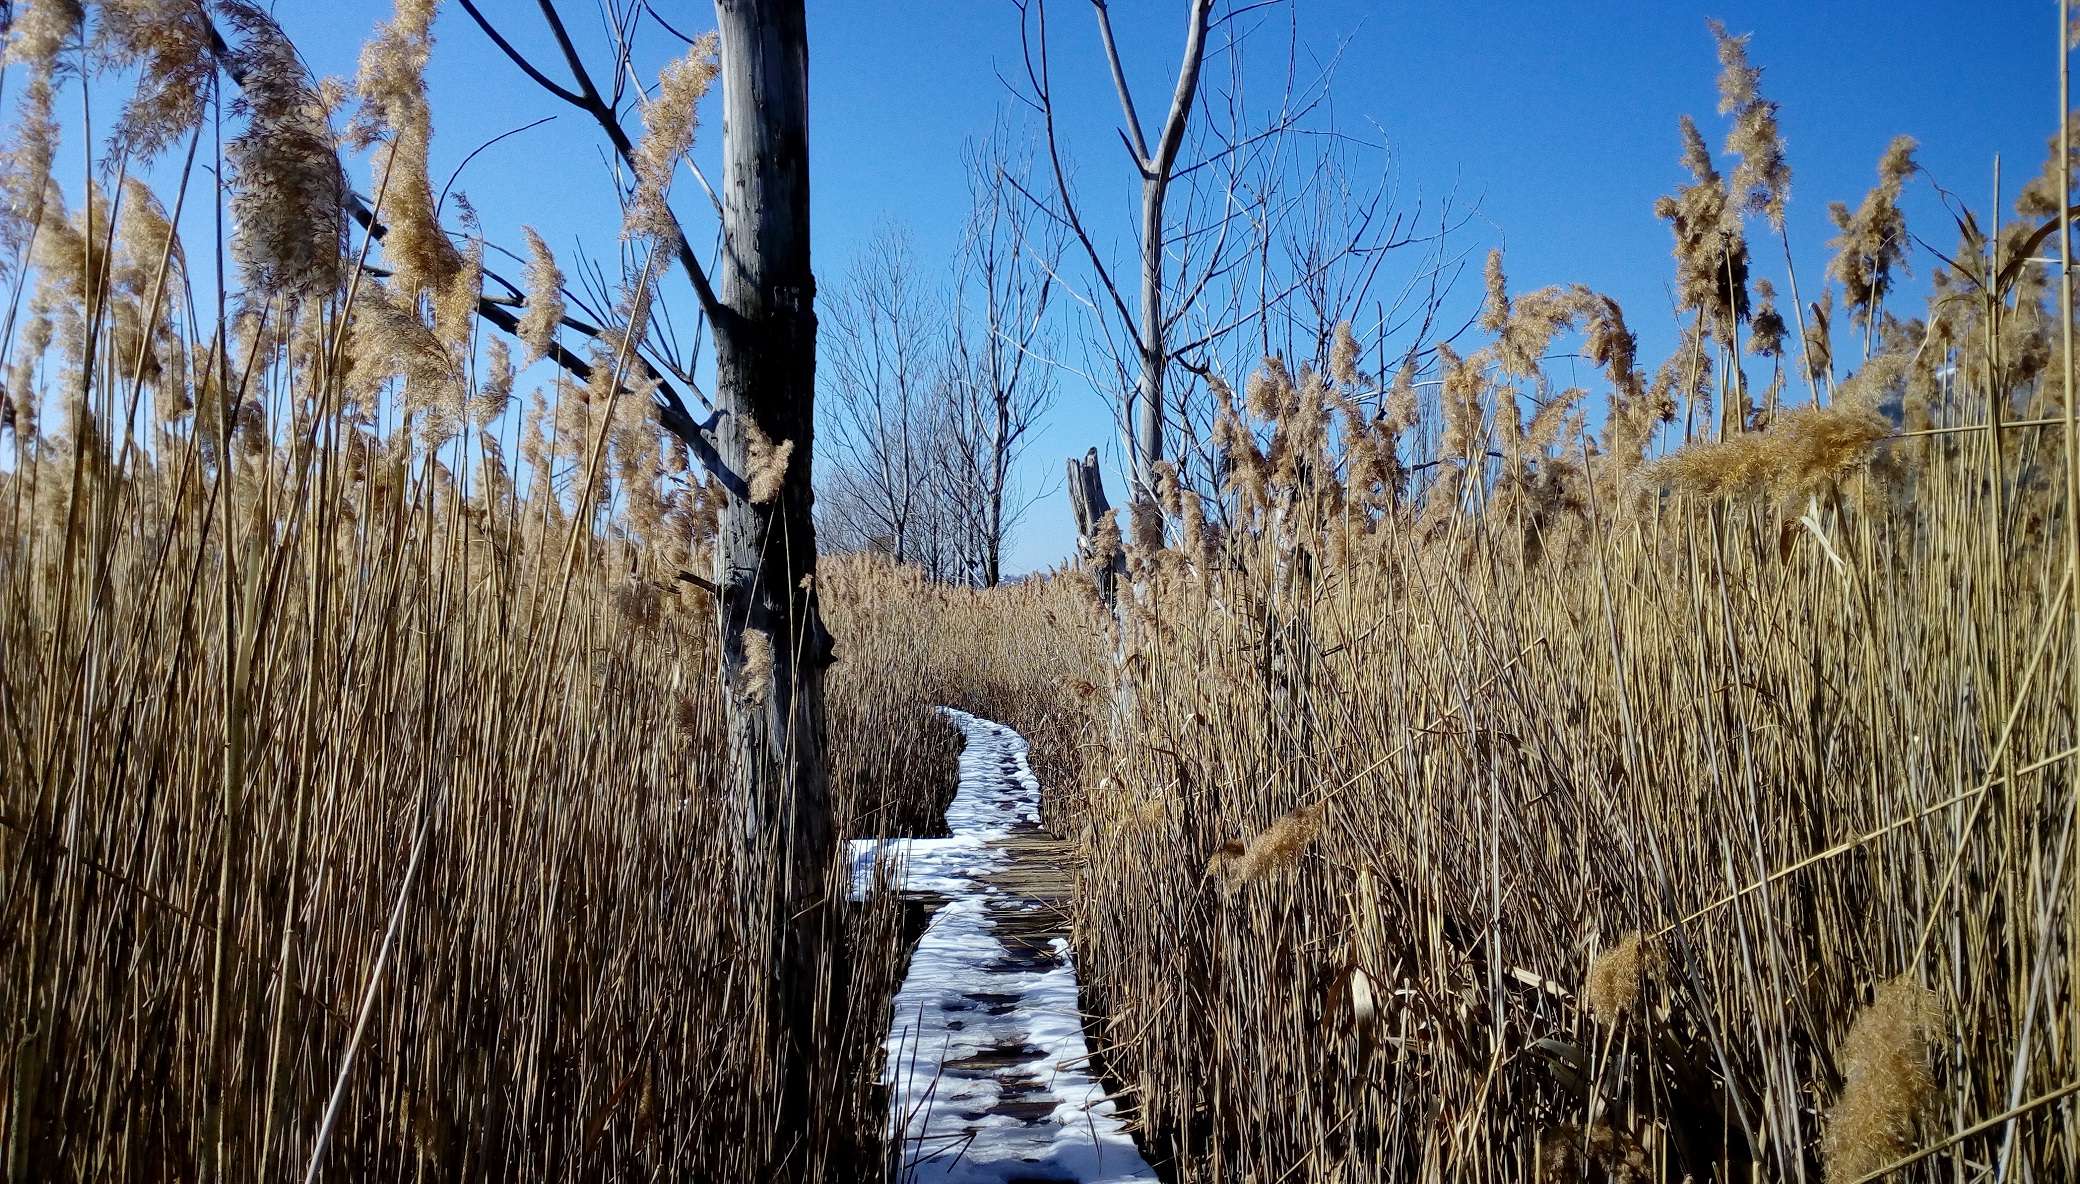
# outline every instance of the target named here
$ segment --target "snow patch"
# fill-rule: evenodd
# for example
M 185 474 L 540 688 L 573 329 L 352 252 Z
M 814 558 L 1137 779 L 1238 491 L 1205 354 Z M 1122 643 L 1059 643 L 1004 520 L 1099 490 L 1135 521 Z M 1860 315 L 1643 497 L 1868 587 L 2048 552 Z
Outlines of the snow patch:
M 1044 945 L 999 934 L 999 921 L 1034 907 L 988 882 L 1011 858 L 991 842 L 1039 822 L 1039 784 L 1029 765 L 1027 742 L 1010 727 L 950 709 L 940 709 L 966 735 L 957 794 L 947 813 L 949 838 L 854 841 L 852 848 L 854 890 L 863 894 L 879 872 L 902 890 L 947 896 L 919 943 L 895 1005 L 883 1077 L 891 1088 L 891 1139 L 900 1143 L 902 1181 L 979 1184 L 1048 1180 L 1102 1182 L 1155 1181 L 1088 1066 L 1073 957 L 1067 942 L 1056 937 Z

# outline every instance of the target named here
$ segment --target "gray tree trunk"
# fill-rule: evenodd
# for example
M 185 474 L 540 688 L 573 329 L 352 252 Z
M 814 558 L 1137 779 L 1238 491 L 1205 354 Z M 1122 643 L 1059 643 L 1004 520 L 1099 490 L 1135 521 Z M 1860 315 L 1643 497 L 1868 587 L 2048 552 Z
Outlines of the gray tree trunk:
M 1094 581 L 1101 599 L 1108 609 L 1116 608 L 1118 585 L 1125 572 L 1124 557 L 1115 545 L 1103 560 L 1098 557 L 1094 541 L 1102 519 L 1111 509 L 1104 490 L 1096 449 L 1092 447 L 1081 461 L 1072 457 L 1067 460 L 1067 487 L 1077 530 L 1079 561 Z
M 986 514 L 984 527 L 982 584 L 989 588 L 998 587 L 1002 576 L 1002 551 L 1004 540 L 1004 507 L 1010 460 L 1010 439 L 1012 431 L 1010 392 L 1001 379 L 993 376 L 996 391 L 993 406 L 994 416 L 989 465 Z
M 1136 393 L 1137 406 L 1130 497 L 1133 502 L 1153 501 L 1154 464 L 1164 456 L 1163 425 L 1164 378 L 1168 363 L 1163 312 L 1163 254 L 1168 176 L 1153 173 L 1144 177 L 1139 318 L 1140 371 Z
M 1140 371 L 1135 394 L 1136 406 L 1129 499 L 1141 513 L 1154 513 L 1154 465 L 1164 457 L 1164 380 L 1169 361 L 1163 287 L 1167 192 L 1191 112 L 1202 66 L 1213 0 L 1189 0 L 1186 43 L 1175 92 L 1153 153 L 1146 147 L 1113 36 L 1104 0 L 1094 0 L 1105 49 L 1129 128 L 1143 180 L 1141 222 L 1138 336 Z
M 774 945 L 766 1005 L 781 1106 L 775 1147 L 783 1179 L 804 1176 L 814 1152 L 813 1066 L 825 1033 L 821 1009 L 836 926 L 827 911 L 833 879 L 835 839 L 825 758 L 824 681 L 833 646 L 819 614 L 811 479 L 816 326 L 810 244 L 806 21 L 803 0 L 716 0 L 724 107 L 723 239 L 714 328 L 718 451 L 727 469 L 751 477 L 753 425 L 776 446 L 791 440 L 793 451 L 778 495 L 763 503 L 732 496 L 723 514 L 716 558 L 724 655 L 732 800 L 747 811 L 744 837 L 765 882 L 749 905 Z

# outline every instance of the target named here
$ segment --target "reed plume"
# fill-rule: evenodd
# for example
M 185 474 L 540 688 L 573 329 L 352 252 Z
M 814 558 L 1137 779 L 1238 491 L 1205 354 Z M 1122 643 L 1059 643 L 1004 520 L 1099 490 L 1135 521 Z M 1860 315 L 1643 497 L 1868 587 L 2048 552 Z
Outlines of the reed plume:
M 1217 849 L 1206 865 L 1206 876 L 1220 882 L 1230 892 L 1243 885 L 1258 881 L 1271 873 L 1294 866 L 1303 852 L 1320 833 L 1324 804 L 1316 804 L 1291 810 L 1248 841 L 1230 840 Z
M 533 227 L 523 227 L 529 255 L 525 276 L 526 284 L 525 306 L 518 329 L 518 335 L 525 347 L 522 364 L 527 365 L 548 355 L 556 340 L 556 335 L 566 310 L 562 289 L 563 276 L 550 249 Z
M 1740 498 L 1787 504 L 1803 500 L 1807 495 L 1832 486 L 1871 460 L 1876 446 L 1891 430 L 1890 422 L 1862 401 L 1847 400 L 1828 407 L 1801 406 L 1779 413 L 1765 431 L 1744 433 L 1716 442 L 1696 442 L 1672 453 L 1651 465 L 1648 478 L 1685 496 L 1704 498 Z
M 710 33 L 696 39 L 683 56 L 667 64 L 660 73 L 656 95 L 642 107 L 643 131 L 634 155 L 635 189 L 624 221 L 624 234 L 630 237 L 649 237 L 668 250 L 676 244 L 677 224 L 665 202 L 678 161 L 691 148 L 698 125 L 698 103 L 712 84 L 718 71 L 716 34 Z
M 1912 1149 L 1937 1095 L 1931 1062 L 1931 1039 L 1936 1035 L 1939 1011 L 1933 996 L 1908 974 L 1878 985 L 1871 1004 L 1858 1014 L 1836 1057 L 1845 1081 L 1840 1096 L 1828 1115 L 1823 1149 L 1829 1181 L 1847 1182 L 1886 1165 Z
M 753 504 L 765 504 L 777 497 L 784 485 L 787 470 L 794 452 L 794 441 L 788 440 L 775 444 L 755 422 L 745 419 L 745 430 L 749 444 L 748 451 L 749 465 L 746 477 Z
M 115 148 L 140 166 L 147 165 L 170 146 L 200 126 L 206 101 L 213 89 L 217 64 L 211 48 L 211 31 L 204 6 L 191 0 L 98 0 L 92 57 L 106 70 L 136 70 L 133 92 L 126 100 L 111 140 Z
M 381 23 L 362 51 L 355 87 L 361 103 L 348 137 L 351 145 L 362 148 L 381 140 L 387 142 L 377 164 L 383 216 L 388 229 L 383 241 L 383 258 L 395 275 L 391 287 L 407 305 L 416 305 L 422 293 L 440 298 L 463 276 L 466 261 L 440 224 L 427 164 L 434 127 L 423 78 L 435 43 L 432 28 L 437 6 L 430 0 L 397 0 L 393 18 Z
M 1891 286 L 1893 269 L 1904 267 L 1908 243 L 1904 216 L 1898 206 L 1905 180 L 1919 168 L 1913 157 L 1918 145 L 1912 137 L 1901 135 L 1891 142 L 1878 163 L 1879 183 L 1871 189 L 1853 212 L 1842 202 L 1829 203 L 1829 215 L 1840 233 L 1827 244 L 1837 252 L 1829 266 L 1829 275 L 1843 283 L 1845 305 L 1851 313 L 1853 323 L 1869 328 Z
M 1679 309 L 1700 313 L 1706 332 L 1718 340 L 1731 340 L 1735 324 L 1748 318 L 1748 252 L 1738 204 L 1712 161 L 1710 151 L 1694 120 L 1686 114 L 1679 123 L 1684 149 L 1681 161 L 1693 180 L 1655 203 L 1656 216 L 1668 222 L 1674 237 Z
M 1594 1019 L 1606 1027 L 1614 1027 L 1635 1008 L 1641 995 L 1647 971 L 1642 935 L 1636 930 L 1627 932 L 1616 944 L 1601 952 L 1590 961 L 1583 993 Z
M 1726 153 L 1740 157 L 1729 184 L 1729 193 L 1741 214 L 1764 214 L 1773 229 L 1782 232 L 1792 176 L 1777 120 L 1779 105 L 1761 95 L 1759 88 L 1763 70 L 1750 64 L 1747 54 L 1748 34 L 1731 35 L 1721 21 L 1711 20 L 1707 24 L 1714 38 L 1722 68 L 1718 82 L 1720 93 L 1719 113 L 1734 117 L 1723 147 Z

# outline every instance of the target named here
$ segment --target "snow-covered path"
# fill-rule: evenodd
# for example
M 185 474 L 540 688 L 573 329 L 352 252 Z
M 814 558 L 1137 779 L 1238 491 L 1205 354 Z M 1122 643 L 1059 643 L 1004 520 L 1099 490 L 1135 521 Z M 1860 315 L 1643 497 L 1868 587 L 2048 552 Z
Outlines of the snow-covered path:
M 1155 1181 L 1089 1069 L 1072 954 L 1043 912 L 1050 907 L 993 881 L 1016 862 L 1001 842 L 1038 829 L 1039 787 L 1028 762 L 1026 741 L 1009 727 L 950 709 L 941 710 L 966 736 L 957 793 L 947 815 L 949 838 L 857 841 L 852 846 L 856 882 L 864 886 L 880 856 L 892 859 L 901 889 L 947 897 L 919 943 L 895 1005 L 883 1077 L 890 1085 L 892 1135 L 900 1139 L 902 1180 L 988 1184 L 1051 1181 Z

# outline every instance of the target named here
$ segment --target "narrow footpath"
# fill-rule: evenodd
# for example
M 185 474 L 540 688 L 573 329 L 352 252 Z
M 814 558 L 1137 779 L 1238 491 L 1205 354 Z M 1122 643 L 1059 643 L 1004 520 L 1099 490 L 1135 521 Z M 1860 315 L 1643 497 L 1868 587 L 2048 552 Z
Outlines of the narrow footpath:
M 949 838 L 854 842 L 855 883 L 868 883 L 879 857 L 888 857 L 901 891 L 945 899 L 919 942 L 895 1004 L 883 1078 L 890 1086 L 890 1131 L 901 1150 L 901 1181 L 971 1184 L 1155 1181 L 1089 1068 L 1074 961 L 1067 938 L 1068 847 L 1039 827 L 1039 786 L 1027 759 L 1027 742 L 1010 727 L 950 709 L 941 711 L 966 737 L 957 792 L 947 814 Z

